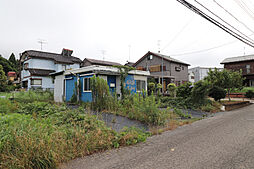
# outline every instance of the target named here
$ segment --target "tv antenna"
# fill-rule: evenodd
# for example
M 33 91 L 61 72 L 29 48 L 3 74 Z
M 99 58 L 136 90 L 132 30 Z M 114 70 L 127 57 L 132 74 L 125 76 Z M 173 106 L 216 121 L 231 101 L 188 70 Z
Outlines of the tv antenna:
M 39 43 L 41 47 L 41 52 L 43 48 L 42 48 L 44 43 L 45 45 L 47 43 L 46 40 L 40 39 L 38 39 L 38 43 Z
M 105 59 L 106 50 L 101 50 L 101 51 L 103 58 L 103 62 Z
M 161 40 L 158 40 L 157 43 L 158 49 L 158 53 L 160 53 L 160 46 Z

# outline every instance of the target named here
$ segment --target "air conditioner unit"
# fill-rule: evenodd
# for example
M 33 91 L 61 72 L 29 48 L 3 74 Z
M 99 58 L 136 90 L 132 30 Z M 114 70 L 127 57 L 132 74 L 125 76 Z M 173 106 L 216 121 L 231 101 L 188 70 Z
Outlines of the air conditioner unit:
M 175 67 L 176 72 L 177 71 L 181 71 L 181 67 Z

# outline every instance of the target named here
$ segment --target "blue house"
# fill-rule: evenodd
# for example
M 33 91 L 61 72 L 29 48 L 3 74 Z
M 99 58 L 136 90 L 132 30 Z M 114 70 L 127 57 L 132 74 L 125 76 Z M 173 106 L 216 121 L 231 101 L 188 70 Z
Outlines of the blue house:
M 80 100 L 84 102 L 92 102 L 92 93 L 90 83 L 90 77 L 96 76 L 101 78 L 107 81 L 109 88 L 112 93 L 114 92 L 120 95 L 121 91 L 120 82 L 120 73 L 118 68 L 110 66 L 91 65 L 93 66 L 88 66 L 73 70 L 68 70 L 59 74 L 55 74 L 55 81 L 54 98 L 56 102 L 66 101 L 66 102 L 70 101 L 74 93 L 75 89 L 75 83 L 80 82 L 81 87 L 81 91 Z M 125 80 L 125 87 L 133 93 L 137 93 L 147 89 L 147 78 L 150 74 L 149 71 L 133 70 L 129 72 L 128 71 L 128 75 Z

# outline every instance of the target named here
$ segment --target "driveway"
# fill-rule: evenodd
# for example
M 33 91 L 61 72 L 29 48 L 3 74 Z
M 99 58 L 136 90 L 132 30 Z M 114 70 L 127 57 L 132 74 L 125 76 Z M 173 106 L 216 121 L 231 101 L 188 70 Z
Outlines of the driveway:
M 162 169 L 166 168 L 179 169 L 177 168 L 186 169 L 191 168 L 195 169 L 204 168 L 221 168 L 225 169 L 229 168 L 246 169 L 254 168 L 254 104 L 247 107 L 232 111 L 218 114 L 214 116 L 174 130 L 165 132 L 160 135 L 153 136 L 148 138 L 147 142 L 132 146 L 107 151 L 71 161 L 68 163 L 61 166 L 62 169 L 84 169 L 142 169 L 146 168 L 153 169 Z

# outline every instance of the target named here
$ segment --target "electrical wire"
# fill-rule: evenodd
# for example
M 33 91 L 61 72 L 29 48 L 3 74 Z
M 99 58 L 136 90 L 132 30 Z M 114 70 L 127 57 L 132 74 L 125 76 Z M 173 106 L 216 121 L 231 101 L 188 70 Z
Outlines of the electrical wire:
M 246 8 L 240 1 L 236 0 L 234 0 L 239 7 L 252 19 L 254 20 L 254 17 Z
M 182 28 L 173 38 L 170 42 L 163 47 L 161 51 L 162 51 L 168 47 L 170 45 L 177 39 L 180 34 L 181 36 L 181 34 L 189 25 L 192 21 L 193 20 L 193 16 L 189 21 L 189 22 L 186 23 Z
M 254 48 L 254 44 L 253 42 L 249 42 L 249 40 L 248 40 L 237 33 L 233 31 L 224 25 L 208 15 L 196 7 L 185 0 L 178 0 L 176 1 L 180 3 L 189 9 L 202 17 L 212 23 L 226 32 L 232 36 L 236 38 L 246 44 Z
M 251 32 L 254 33 L 254 31 L 250 28 L 244 23 L 241 21 L 230 12 L 226 9 L 220 4 L 215 0 L 212 1 L 219 6 L 221 8 L 232 17 L 241 24 L 247 29 Z
M 219 16 L 206 7 L 202 4 L 196 0 L 193 0 L 209 12 L 215 16 L 228 25 L 239 33 L 246 38 L 247 38 L 248 42 L 253 43 L 254 45 L 254 41 L 246 35 L 236 28 L 223 19 Z

